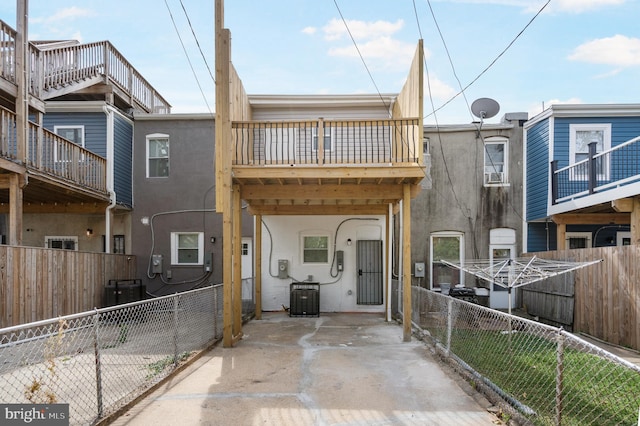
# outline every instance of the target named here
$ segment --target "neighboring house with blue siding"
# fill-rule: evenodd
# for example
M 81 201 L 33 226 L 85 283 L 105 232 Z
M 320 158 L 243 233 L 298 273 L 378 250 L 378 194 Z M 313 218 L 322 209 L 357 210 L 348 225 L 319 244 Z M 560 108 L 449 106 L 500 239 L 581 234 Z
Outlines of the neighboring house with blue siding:
M 640 104 L 581 105 L 553 105 L 545 111 L 527 122 L 524 127 L 525 183 L 525 225 L 524 236 L 526 251 L 530 252 L 576 248 L 624 245 L 638 243 L 640 239 L 640 115 Z
M 43 64 L 43 68 L 27 66 L 28 82 L 24 85 L 14 77 L 19 75 L 16 46 L 9 46 L 0 52 L 0 63 L 11 64 L 0 72 L 0 120 L 6 125 L 0 126 L 0 241 L 11 245 L 56 248 L 94 252 L 131 253 L 131 213 L 134 206 L 133 177 L 133 151 L 134 115 L 170 114 L 170 105 L 108 41 L 86 44 L 70 41 L 35 42 L 29 43 L 29 60 Z M 0 36 L 6 40 L 16 40 L 16 32 L 5 24 L 0 30 Z M 24 107 L 16 99 L 28 99 L 29 103 Z

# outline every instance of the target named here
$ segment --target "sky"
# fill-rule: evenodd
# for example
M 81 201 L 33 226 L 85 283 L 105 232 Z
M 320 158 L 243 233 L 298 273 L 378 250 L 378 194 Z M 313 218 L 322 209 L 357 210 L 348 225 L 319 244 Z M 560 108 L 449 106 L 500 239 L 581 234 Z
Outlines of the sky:
M 499 102 L 500 112 L 485 122 L 498 122 L 506 112 L 527 112 L 531 117 L 554 103 L 640 103 L 640 0 L 227 0 L 223 25 L 231 31 L 232 60 L 248 94 L 326 94 L 399 93 L 405 81 L 419 40 L 424 39 L 425 61 L 425 124 L 468 124 L 475 119 L 469 107 L 478 98 L 491 98 Z M 29 40 L 76 40 L 86 43 L 108 40 L 172 106 L 173 113 L 215 112 L 214 0 L 30 0 L 29 5 Z M 15 29 L 17 0 L 1 0 L 0 19 Z

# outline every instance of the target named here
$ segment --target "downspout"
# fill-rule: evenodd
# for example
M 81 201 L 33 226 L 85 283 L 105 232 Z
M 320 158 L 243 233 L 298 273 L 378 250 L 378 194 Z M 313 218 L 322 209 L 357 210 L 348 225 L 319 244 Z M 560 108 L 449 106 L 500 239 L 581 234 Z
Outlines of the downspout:
M 105 211 L 105 253 L 111 253 L 112 251 L 111 243 L 112 239 L 112 210 L 116 205 L 116 194 L 114 188 L 114 117 L 113 112 L 109 106 L 106 105 L 102 107 L 107 119 L 106 134 L 106 157 L 107 161 L 106 170 L 106 181 L 107 187 L 110 197 L 110 202 Z

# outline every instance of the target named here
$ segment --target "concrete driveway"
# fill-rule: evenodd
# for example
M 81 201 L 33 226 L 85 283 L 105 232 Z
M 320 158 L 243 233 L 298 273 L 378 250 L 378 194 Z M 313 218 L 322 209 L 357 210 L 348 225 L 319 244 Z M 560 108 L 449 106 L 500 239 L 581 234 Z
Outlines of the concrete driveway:
M 115 421 L 114 425 L 296 425 L 487 425 L 502 424 L 487 409 L 489 404 L 462 383 L 444 370 L 421 341 L 402 342 L 402 328 L 399 324 L 385 322 L 381 315 L 363 314 L 323 314 L 317 318 L 291 318 L 285 313 L 266 313 L 260 321 L 254 320 L 244 326 L 244 338 L 232 349 L 218 347 L 207 353 Z

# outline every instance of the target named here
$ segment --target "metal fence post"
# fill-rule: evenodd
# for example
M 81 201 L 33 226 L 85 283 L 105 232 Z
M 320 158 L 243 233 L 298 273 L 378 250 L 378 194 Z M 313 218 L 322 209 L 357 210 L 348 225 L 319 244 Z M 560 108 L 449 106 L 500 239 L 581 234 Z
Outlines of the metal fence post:
M 556 361 L 557 361 L 556 370 L 556 418 L 555 425 L 560 426 L 562 421 L 563 399 L 563 384 L 564 364 L 563 366 L 564 358 L 564 337 L 562 334 L 562 328 L 560 328 L 557 334 L 557 338 Z
M 94 348 L 95 366 L 96 371 L 97 413 L 97 418 L 101 418 L 103 415 L 103 391 L 102 387 L 101 366 L 100 345 L 98 332 L 99 320 L 99 314 L 97 308 L 93 321 Z
M 178 309 L 180 296 L 176 295 L 174 298 L 173 311 L 174 333 L 174 369 L 178 364 L 178 342 L 179 338 L 178 323 Z
M 446 349 L 446 355 L 448 358 L 449 354 L 451 345 L 451 339 L 453 324 L 453 316 L 452 312 L 453 306 L 453 302 L 452 298 L 448 298 L 447 303 L 447 326 Z

